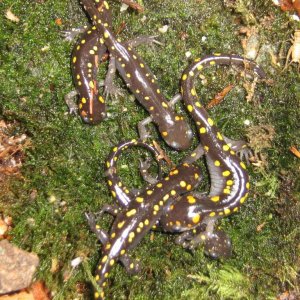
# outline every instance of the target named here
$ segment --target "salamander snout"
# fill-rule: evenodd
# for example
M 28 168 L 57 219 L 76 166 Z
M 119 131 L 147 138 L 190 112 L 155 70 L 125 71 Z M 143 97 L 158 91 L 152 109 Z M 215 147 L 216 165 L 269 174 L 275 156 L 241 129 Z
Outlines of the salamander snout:
M 161 131 L 164 138 L 167 144 L 171 147 L 177 150 L 184 150 L 188 149 L 191 145 L 193 134 L 191 129 L 189 125 L 185 120 L 181 119 L 182 120 L 177 121 L 171 126 L 166 130 Z

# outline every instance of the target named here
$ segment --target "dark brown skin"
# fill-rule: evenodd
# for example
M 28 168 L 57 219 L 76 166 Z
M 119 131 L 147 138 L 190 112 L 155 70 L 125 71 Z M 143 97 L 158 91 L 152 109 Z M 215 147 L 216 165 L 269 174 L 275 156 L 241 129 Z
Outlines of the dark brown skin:
M 152 117 L 153 121 L 157 126 L 162 136 L 168 145 L 178 150 L 182 150 L 186 149 L 191 145 L 192 133 L 187 123 L 182 116 L 178 115 L 172 110 L 164 96 L 163 96 L 157 83 L 152 73 L 146 64 L 142 60 L 138 54 L 129 46 L 120 42 L 115 36 L 110 28 L 108 23 L 104 22 L 101 18 L 101 14 L 106 14 L 110 13 L 109 7 L 106 1 L 99 1 L 101 9 L 99 11 L 96 7 L 94 1 L 87 0 L 83 0 L 82 3 L 89 16 L 90 16 L 100 35 L 100 44 L 105 45 L 110 53 L 111 56 L 115 58 L 117 69 L 128 87 L 139 101 L 146 109 Z

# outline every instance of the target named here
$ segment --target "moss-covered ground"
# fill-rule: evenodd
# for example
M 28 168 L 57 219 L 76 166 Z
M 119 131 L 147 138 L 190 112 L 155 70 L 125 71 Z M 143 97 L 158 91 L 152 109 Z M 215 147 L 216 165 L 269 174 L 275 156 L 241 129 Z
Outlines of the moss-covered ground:
M 252 126 L 271 126 L 275 133 L 266 147 L 256 148 L 262 160 L 249 167 L 251 179 L 251 195 L 239 213 L 221 221 L 220 225 L 232 238 L 234 250 L 233 257 L 226 261 L 213 260 L 205 256 L 201 248 L 192 253 L 174 244 L 174 236 L 150 232 L 133 252 L 133 256 L 141 259 L 142 272 L 131 278 L 119 264 L 113 269 L 107 292 L 108 299 L 273 299 L 285 292 L 299 294 L 300 244 L 299 159 L 288 150 L 292 146 L 300 147 L 299 132 L 300 108 L 300 76 L 295 62 L 282 73 L 288 49 L 291 45 L 290 38 L 300 24 L 291 20 L 289 13 L 283 12 L 269 0 L 204 1 L 154 0 L 140 2 L 145 8 L 143 15 L 130 10 L 121 13 L 119 1 L 109 1 L 113 9 L 114 26 L 117 30 L 124 21 L 127 25 L 120 35 L 123 39 L 144 35 L 156 35 L 163 46 L 139 47 L 138 51 L 156 75 L 167 99 L 178 91 L 180 74 L 192 59 L 216 52 L 243 54 L 253 47 L 258 49 L 257 61 L 266 71 L 268 81 L 256 83 L 253 97 L 245 101 L 251 90 L 245 86 L 245 80 L 224 68 L 208 70 L 205 74 L 207 83 L 198 92 L 206 103 L 229 83 L 233 83 L 235 88 L 220 105 L 209 111 L 223 133 L 232 138 L 244 138 Z M 0 5 L 0 117 L 9 123 L 16 122 L 14 134 L 26 133 L 30 138 L 32 146 L 27 149 L 21 178 L 8 180 L 0 195 L 0 212 L 13 217 L 12 242 L 24 249 L 36 252 L 41 261 L 36 277 L 44 281 L 56 300 L 67 299 L 92 299 L 92 289 L 89 277 L 96 267 L 101 254 L 99 245 L 87 225 L 84 215 L 85 211 L 98 211 L 104 203 L 113 203 L 104 177 L 104 161 L 112 147 L 122 140 L 137 138 L 136 123 L 148 115 L 134 100 L 120 78 L 115 81 L 124 90 L 124 96 L 108 105 L 109 118 L 97 126 L 84 125 L 79 117 L 70 116 L 63 96 L 74 88 L 70 71 L 70 54 L 74 43 L 64 41 L 61 31 L 89 23 L 87 18 L 77 0 L 64 1 L 52 0 L 1 0 Z M 143 150 L 135 150 L 124 155 L 120 167 L 123 179 L 132 187 L 139 187 L 142 183 L 137 170 L 139 155 L 143 155 Z M 161 141 L 162 146 L 175 163 L 186 154 L 174 152 Z M 241 40 L 248 37 L 240 31 L 242 27 L 254 30 L 247 47 L 242 47 Z M 75 257 L 82 257 L 84 262 L 73 269 L 70 263 Z M 4 15 L 9 10 L 20 19 L 15 23 Z M 112 220 L 108 217 L 100 222 L 107 229 Z M 164 25 L 170 26 L 164 35 L 157 30 Z M 207 182 L 201 186 L 206 191 L 209 186 Z M 180 103 L 176 109 L 185 113 Z M 101 71 L 103 75 L 106 67 L 105 63 Z M 191 58 L 185 57 L 190 50 Z M 247 80 L 248 86 L 253 80 Z

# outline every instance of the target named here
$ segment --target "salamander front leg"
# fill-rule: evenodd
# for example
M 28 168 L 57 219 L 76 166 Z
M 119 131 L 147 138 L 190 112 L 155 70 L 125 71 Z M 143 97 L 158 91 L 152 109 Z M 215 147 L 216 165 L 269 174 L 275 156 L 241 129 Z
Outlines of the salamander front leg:
M 126 41 L 124 44 L 128 47 L 128 46 L 133 48 L 143 44 L 151 44 L 149 45 L 157 44 L 162 46 L 163 44 L 154 38 L 158 37 L 156 36 L 140 36 L 136 38 L 131 40 Z
M 110 56 L 109 64 L 107 74 L 105 78 L 104 85 L 104 95 L 106 99 L 110 96 L 114 98 L 118 98 L 118 97 L 123 95 L 123 94 L 122 90 L 115 85 L 114 80 L 116 72 L 116 61 L 114 57 L 112 56 Z
M 182 100 L 182 95 L 178 93 L 179 94 L 176 94 L 169 102 L 169 104 L 173 109 L 174 107 L 178 102 Z
M 151 167 L 151 163 L 152 159 L 151 158 L 146 158 L 148 159 L 144 160 L 145 161 L 140 160 L 140 171 L 141 175 L 146 182 L 150 184 L 155 184 L 160 180 L 162 176 L 160 171 L 156 177 L 155 177 L 150 174 L 149 169 Z
M 69 114 L 74 115 L 78 115 L 78 105 L 76 104 L 76 100 L 74 99 L 78 94 L 76 90 L 73 90 L 64 96 L 65 103 L 66 103 L 69 109 Z
M 141 268 L 140 265 L 139 260 L 135 260 L 129 257 L 129 255 L 125 254 L 120 257 L 120 260 L 122 264 L 123 264 L 126 270 L 130 275 L 134 275 L 140 272 Z
M 183 163 L 188 163 L 190 164 L 195 162 L 196 161 L 205 154 L 205 151 L 202 145 L 203 144 L 199 144 L 192 152 L 192 153 L 188 155 L 188 156 L 183 159 Z
M 146 140 L 151 137 L 151 135 L 147 129 L 146 126 L 150 124 L 152 121 L 152 117 L 148 117 L 138 123 L 138 130 L 140 138 L 140 139 L 145 140 Z
M 76 28 L 72 28 L 71 30 L 67 30 L 61 31 L 61 34 L 65 41 L 72 41 L 81 33 L 85 32 L 87 28 L 87 26 L 82 26 L 84 27 Z
M 96 224 L 96 219 L 94 214 L 90 212 L 89 213 L 85 213 L 85 216 L 88 222 L 89 226 L 91 230 L 91 231 L 95 233 L 97 238 L 103 245 L 106 244 L 109 238 L 108 239 L 108 234 L 104 230 L 100 228 L 100 226 Z

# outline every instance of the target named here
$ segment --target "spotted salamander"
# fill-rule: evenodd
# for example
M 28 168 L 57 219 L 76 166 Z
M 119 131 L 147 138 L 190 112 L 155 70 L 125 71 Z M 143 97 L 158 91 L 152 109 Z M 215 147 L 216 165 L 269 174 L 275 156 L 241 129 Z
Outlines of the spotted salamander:
M 245 165 L 237 156 L 234 152 L 240 152 L 241 155 L 247 155 L 247 150 L 243 141 L 235 141 L 221 135 L 214 123 L 200 103 L 196 98 L 196 92 L 193 84 L 193 80 L 204 67 L 208 65 L 230 65 L 247 66 L 262 78 L 265 77 L 263 70 L 251 61 L 245 59 L 239 56 L 223 55 L 217 56 L 209 56 L 197 61 L 184 72 L 182 79 L 182 89 L 185 103 L 189 112 L 191 113 L 196 123 L 201 140 L 201 144 L 183 161 L 191 163 L 195 161 L 205 154 L 207 161 L 211 182 L 211 189 L 209 195 L 206 196 L 198 193 L 189 193 L 179 198 L 166 209 L 160 220 L 160 226 L 163 231 L 170 232 L 185 232 L 176 239 L 176 242 L 186 247 L 192 248 L 196 247 L 199 243 L 203 243 L 207 254 L 213 257 L 226 257 L 230 256 L 231 250 L 231 244 L 230 240 L 225 233 L 214 228 L 215 221 L 222 216 L 226 216 L 237 211 L 248 195 L 249 185 L 249 180 Z M 126 207 L 132 198 L 127 188 L 127 194 L 121 189 L 117 189 L 116 181 L 120 183 L 116 174 L 111 174 L 109 182 L 115 182 L 110 187 L 119 204 Z M 123 201 L 124 197 L 127 201 Z
M 126 43 L 122 43 L 120 39 L 116 39 L 110 27 L 109 23 L 103 21 L 102 16 L 110 13 L 108 2 L 99 0 L 96 1 L 86 0 L 81 1 L 85 10 L 91 18 L 100 35 L 100 44 L 107 47 L 111 57 L 115 61 L 117 69 L 128 87 L 139 101 L 146 109 L 150 113 L 152 120 L 157 126 L 162 136 L 168 145 L 178 150 L 182 150 L 186 149 L 190 146 L 192 137 L 192 132 L 184 118 L 174 112 L 169 103 L 162 94 L 154 76 L 147 65 L 142 60 L 132 47 L 126 45 Z M 97 9 L 94 2 L 102 8 Z
M 78 105 L 80 116 L 85 123 L 92 124 L 97 124 L 106 117 L 106 110 L 104 97 L 99 92 L 99 88 L 97 79 L 98 65 L 102 57 L 106 53 L 107 49 L 106 46 L 100 43 L 100 36 L 95 26 L 88 27 L 90 28 L 85 29 L 79 40 L 75 45 L 71 57 L 72 73 L 76 91 L 71 92 L 64 97 L 67 104 L 71 102 L 74 96 L 79 95 L 79 105 Z M 108 24 L 111 24 L 111 15 L 103 11 L 99 13 L 103 21 Z
M 207 56 L 201 59 L 198 59 L 184 71 L 181 80 L 182 94 L 184 102 L 188 110 L 196 124 L 197 130 L 200 136 L 201 145 L 186 158 L 184 162 L 192 163 L 203 154 L 205 155 L 209 172 L 211 184 L 210 192 L 207 196 L 203 195 L 186 195 L 169 207 L 169 211 L 165 213 L 159 221 L 165 231 L 178 232 L 187 231 L 177 240 L 184 244 L 188 243 L 191 247 L 208 238 L 219 241 L 224 238 L 223 234 L 214 235 L 213 231 L 213 225 L 217 218 L 228 215 L 239 210 L 240 206 L 247 198 L 250 186 L 249 179 L 245 164 L 241 161 L 234 150 L 241 150 L 242 143 L 234 143 L 222 135 L 211 118 L 201 104 L 197 95 L 194 83 L 196 79 L 205 66 L 224 65 L 235 65 L 246 69 L 250 69 L 261 78 L 265 78 L 265 73 L 259 66 L 252 61 L 236 55 L 219 55 Z M 202 230 L 191 230 L 204 223 L 208 226 L 204 234 Z M 219 255 L 218 246 L 208 251 L 213 257 Z
M 96 225 L 95 220 L 92 214 L 86 214 L 91 227 L 103 245 L 102 258 L 96 273 L 95 279 L 97 283 L 101 288 L 101 291 L 95 293 L 95 299 L 104 299 L 104 294 L 103 289 L 106 285 L 109 274 L 112 267 L 116 261 L 121 261 L 129 271 L 135 271 L 136 267 L 135 263 L 132 261 L 128 255 L 129 250 L 135 247 L 145 235 L 157 222 L 163 213 L 165 207 L 171 204 L 175 197 L 179 196 L 192 190 L 197 187 L 201 179 L 199 168 L 192 164 L 184 163 L 171 170 L 169 174 L 154 185 L 149 186 L 135 197 L 130 199 L 123 199 L 122 201 L 126 207 L 111 206 L 107 205 L 101 213 L 105 211 L 117 216 L 116 217 L 109 234 Z M 114 148 L 107 161 L 107 174 L 116 174 L 116 164 L 120 154 L 131 145 L 138 145 L 142 142 L 132 141 L 131 142 L 123 143 Z M 109 182 L 109 186 L 115 186 L 116 189 L 122 189 L 119 178 L 114 181 Z M 112 190 L 112 195 L 116 198 L 116 193 Z

